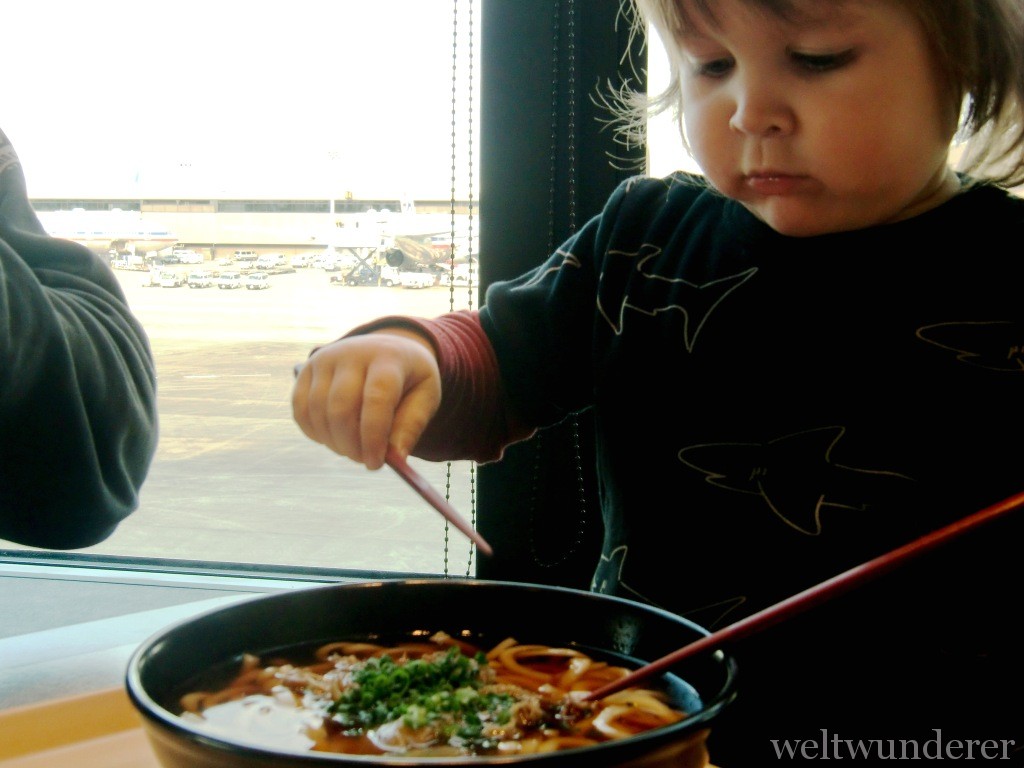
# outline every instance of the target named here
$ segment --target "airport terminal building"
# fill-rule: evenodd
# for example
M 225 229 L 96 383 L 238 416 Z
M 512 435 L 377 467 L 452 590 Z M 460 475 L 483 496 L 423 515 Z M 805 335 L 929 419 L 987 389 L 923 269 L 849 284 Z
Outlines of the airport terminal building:
M 472 237 L 476 202 L 439 200 L 359 199 L 348 197 L 339 199 L 241 199 L 167 200 L 98 199 L 32 199 L 33 205 L 50 234 L 83 242 L 95 251 L 156 255 L 174 248 L 192 248 L 212 260 L 242 249 L 291 255 L 328 248 L 375 247 L 382 233 L 413 238 L 429 247 L 432 243 L 446 245 Z

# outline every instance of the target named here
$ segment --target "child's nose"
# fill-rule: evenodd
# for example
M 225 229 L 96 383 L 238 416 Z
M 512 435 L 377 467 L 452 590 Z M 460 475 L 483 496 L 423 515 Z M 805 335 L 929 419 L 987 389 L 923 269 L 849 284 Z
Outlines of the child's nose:
M 795 117 L 785 98 L 760 77 L 737 78 L 734 84 L 734 110 L 729 122 L 730 128 L 741 133 L 753 136 L 766 136 L 791 133 L 795 125 Z

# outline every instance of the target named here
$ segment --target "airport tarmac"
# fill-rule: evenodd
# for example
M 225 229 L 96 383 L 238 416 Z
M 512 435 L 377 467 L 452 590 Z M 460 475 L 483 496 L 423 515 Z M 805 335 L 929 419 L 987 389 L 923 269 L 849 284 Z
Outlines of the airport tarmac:
M 306 269 L 272 276 L 269 291 L 148 287 L 148 272 L 117 271 L 132 309 L 147 328 L 157 365 L 160 430 L 159 448 L 141 495 L 140 508 L 105 542 L 80 552 L 134 557 L 465 575 L 475 554 L 462 534 L 448 524 L 387 468 L 374 473 L 307 440 L 292 420 L 290 398 L 294 364 L 302 361 L 315 345 L 332 340 L 360 322 L 391 313 L 431 316 L 476 302 L 467 289 L 358 287 L 332 285 L 322 270 Z M 473 514 L 475 466 L 469 462 L 434 463 L 411 461 L 468 520 Z

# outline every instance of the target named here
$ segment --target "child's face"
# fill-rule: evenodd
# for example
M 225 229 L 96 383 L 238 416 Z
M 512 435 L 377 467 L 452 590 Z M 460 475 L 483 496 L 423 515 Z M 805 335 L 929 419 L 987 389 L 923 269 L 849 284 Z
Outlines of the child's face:
M 948 198 L 959 185 L 946 163 L 955 121 L 919 22 L 900 4 L 886 0 L 851 0 L 839 3 L 801 0 L 799 7 L 806 15 L 788 22 L 742 0 L 716 0 L 712 6 L 718 25 L 711 23 L 686 0 L 681 0 L 696 25 L 679 39 L 685 131 L 694 156 L 713 185 L 781 233 L 802 236 L 855 229 L 914 216 Z

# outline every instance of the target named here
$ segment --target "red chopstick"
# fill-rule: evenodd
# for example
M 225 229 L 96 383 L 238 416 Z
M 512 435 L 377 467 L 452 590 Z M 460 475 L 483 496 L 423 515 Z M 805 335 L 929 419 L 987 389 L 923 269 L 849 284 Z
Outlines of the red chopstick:
M 486 540 L 455 510 L 439 492 L 435 489 L 401 457 L 389 445 L 386 456 L 386 463 L 410 485 L 418 494 L 439 512 L 451 523 L 473 541 L 481 552 L 489 556 L 493 554 L 493 550 Z
M 447 501 L 439 492 L 435 489 L 417 472 L 389 446 L 387 450 L 385 461 L 402 478 L 425 500 L 439 512 L 451 523 L 473 541 L 477 545 L 478 550 L 489 556 L 493 555 L 493 550 L 489 544 Z M 293 373 L 297 378 L 304 364 L 300 363 L 293 366 Z
M 614 681 L 587 694 L 585 700 L 599 699 L 629 687 L 679 662 L 704 650 L 716 648 L 727 642 L 749 636 L 840 595 L 970 530 L 1021 506 L 1024 502 L 1024 492 L 1021 492 L 844 572 L 689 644 Z

